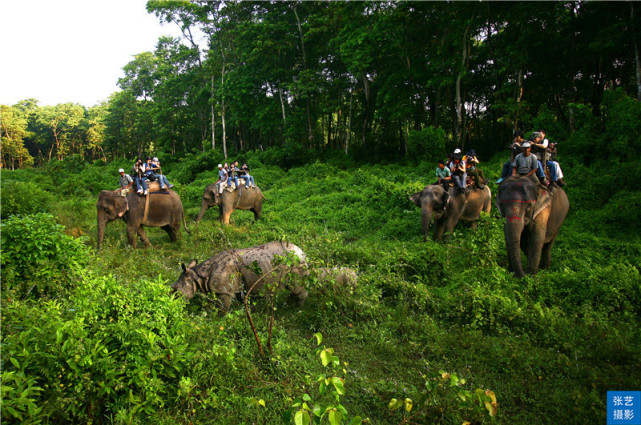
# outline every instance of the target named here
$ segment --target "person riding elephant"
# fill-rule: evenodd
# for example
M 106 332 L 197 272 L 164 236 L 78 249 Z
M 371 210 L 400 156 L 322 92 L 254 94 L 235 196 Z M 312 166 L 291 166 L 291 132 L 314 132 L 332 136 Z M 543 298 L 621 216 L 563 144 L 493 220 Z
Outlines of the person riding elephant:
M 460 194 L 456 187 L 450 187 L 448 192 L 440 185 L 428 185 L 420 192 L 413 194 L 409 199 L 421 208 L 422 232 L 427 239 L 431 220 L 434 219 L 434 240 L 442 240 L 444 235 L 451 234 L 459 220 L 470 221 L 474 228 L 481 212 L 489 213 L 491 209 L 491 191 L 487 185 L 482 189 L 474 188 Z
M 123 197 L 119 191 L 102 191 L 99 196 L 97 204 L 97 222 L 98 234 L 97 249 L 101 248 L 104 236 L 106 224 L 121 218 L 127 223 L 128 242 L 135 249 L 138 235 L 145 246 L 151 245 L 142 226 L 160 227 L 167 232 L 172 241 L 176 241 L 179 234 L 181 222 L 189 234 L 185 221 L 182 203 L 178 194 L 173 191 L 162 193 L 151 193 L 145 197 L 141 197 L 132 192 Z
M 262 210 L 262 203 L 265 198 L 258 187 L 251 189 L 246 189 L 242 186 L 233 191 L 224 190 L 221 194 L 217 189 L 216 184 L 211 184 L 206 186 L 204 192 L 200 211 L 196 221 L 199 222 L 209 208 L 215 206 L 220 206 L 220 219 L 222 224 L 229 224 L 229 219 L 232 213 L 236 209 L 249 210 L 253 212 L 256 220 L 260 218 Z
M 503 181 L 499 187 L 497 203 L 501 216 L 505 218 L 504 229 L 504 234 L 508 259 L 508 269 L 518 277 L 523 277 L 526 273 L 535 275 L 539 268 L 549 268 L 551 260 L 551 250 L 563 222 L 569 210 L 569 202 L 566 194 L 560 187 L 552 192 L 541 187 L 533 177 L 525 176 L 511 176 Z M 521 249 L 527 256 L 527 266 L 525 273 L 521 261 Z

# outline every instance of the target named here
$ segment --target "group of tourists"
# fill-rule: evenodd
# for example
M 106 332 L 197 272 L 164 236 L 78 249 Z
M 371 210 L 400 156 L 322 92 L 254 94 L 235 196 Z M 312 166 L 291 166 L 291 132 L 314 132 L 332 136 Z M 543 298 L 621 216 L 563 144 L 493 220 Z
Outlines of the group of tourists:
M 510 147 L 511 151 L 511 159 L 504 163 L 501 176 L 496 183 L 500 184 L 506 177 L 519 175 L 530 176 L 535 173 L 541 184 L 552 189 L 554 184 L 560 187 L 565 186 L 564 176 L 557 159 L 557 143 L 549 143 L 544 129 L 532 133 L 528 141 L 524 140 L 523 131 L 517 131 Z M 444 186 L 445 190 L 449 190 L 449 186 L 453 183 L 456 190 L 461 193 L 465 191 L 468 184 L 468 177 L 472 180 L 475 187 L 483 189 L 486 180 L 482 170 L 478 168 L 479 161 L 473 148 L 464 155 L 458 148 L 449 156 L 447 161 L 440 160 L 436 169 L 437 184 Z M 545 177 L 545 166 L 549 173 L 549 180 Z
M 227 163 L 223 164 L 218 164 L 219 179 L 215 183 L 218 188 L 218 193 L 221 194 L 226 187 L 232 189 L 239 187 L 241 178 L 244 182 L 244 186 L 246 189 L 255 188 L 254 178 L 249 173 L 249 168 L 245 162 L 240 168 L 237 160 L 228 165 Z
M 148 195 L 147 181 L 158 181 L 161 190 L 172 189 L 174 185 L 170 184 L 166 176 L 162 174 L 160 163 L 157 157 L 147 157 L 145 162 L 139 156 L 132 167 L 130 174 L 126 174 L 123 168 L 119 168 L 119 174 L 120 192 L 123 197 L 130 191 L 135 182 L 137 194 L 141 195 Z
M 120 189 L 117 190 L 124 196 L 132 190 L 132 187 L 135 183 L 138 195 L 148 195 L 147 181 L 158 181 L 161 190 L 170 189 L 174 187 L 161 172 L 160 161 L 156 158 L 147 157 L 145 162 L 138 156 L 133 166 L 130 174 L 126 174 L 124 169 L 119 169 L 119 177 Z M 230 164 L 218 164 L 219 179 L 216 183 L 220 194 L 226 188 L 235 189 L 243 182 L 246 189 L 255 188 L 254 178 L 249 173 L 249 168 L 246 163 L 239 167 L 239 162 L 235 161 Z
M 499 184 L 506 178 L 511 175 L 515 176 L 519 175 L 530 176 L 535 174 L 541 184 L 553 189 L 553 185 L 561 187 L 567 185 L 563 179 L 564 175 L 557 160 L 557 144 L 548 142 L 545 130 L 542 129 L 536 132 L 533 132 L 528 140 L 524 142 L 523 131 L 517 131 L 511 147 L 511 156 L 510 160 L 504 163 L 501 176 L 496 183 Z M 549 175 L 549 180 L 546 178 L 545 171 L 547 167 Z
M 480 189 L 484 189 L 486 180 L 482 170 L 478 167 L 479 161 L 474 149 L 469 150 L 464 156 L 460 149 L 456 149 L 448 158 L 447 163 L 441 159 L 438 163 L 438 166 L 436 170 L 437 184 L 443 185 L 445 190 L 449 190 L 450 183 L 454 183 L 455 189 L 459 192 L 465 192 L 467 185 L 468 176 L 473 181 L 474 185 Z

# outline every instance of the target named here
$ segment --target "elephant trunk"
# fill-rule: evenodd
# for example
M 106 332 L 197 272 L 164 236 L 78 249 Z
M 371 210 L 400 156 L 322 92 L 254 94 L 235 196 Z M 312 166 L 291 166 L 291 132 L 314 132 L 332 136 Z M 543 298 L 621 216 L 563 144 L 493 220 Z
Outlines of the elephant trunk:
M 101 248 L 104 236 L 107 219 L 105 217 L 101 217 L 101 213 L 98 214 L 97 223 L 98 238 L 97 243 L 97 250 L 100 250 Z
M 201 220 L 208 208 L 209 207 L 207 202 L 203 200 L 202 204 L 201 209 L 196 220 L 196 222 L 199 222 Z
M 520 247 L 521 237 L 524 227 L 523 217 L 515 216 L 513 217 L 507 217 L 504 229 L 506 246 L 510 268 L 517 277 L 524 277 L 525 275 L 521 260 L 521 256 Z
M 424 235 L 424 238 L 427 239 L 428 238 L 429 228 L 433 213 L 433 209 L 429 206 L 428 206 L 423 205 L 421 209 L 421 215 L 422 231 Z

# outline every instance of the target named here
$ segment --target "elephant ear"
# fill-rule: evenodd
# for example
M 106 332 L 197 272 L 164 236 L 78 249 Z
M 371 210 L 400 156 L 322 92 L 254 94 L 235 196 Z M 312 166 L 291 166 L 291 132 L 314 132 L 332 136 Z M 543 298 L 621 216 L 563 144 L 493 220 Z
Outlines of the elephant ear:
M 534 220 L 537 216 L 539 214 L 544 210 L 551 206 L 552 196 L 548 190 L 540 190 L 536 201 L 533 210 L 532 219 Z
M 440 195 L 438 209 L 441 210 L 445 210 L 450 200 L 450 196 L 448 192 L 446 191 L 442 191 L 444 192 Z
M 416 206 L 420 207 L 421 205 L 420 201 L 422 193 L 423 192 L 418 192 L 414 194 L 409 198 Z

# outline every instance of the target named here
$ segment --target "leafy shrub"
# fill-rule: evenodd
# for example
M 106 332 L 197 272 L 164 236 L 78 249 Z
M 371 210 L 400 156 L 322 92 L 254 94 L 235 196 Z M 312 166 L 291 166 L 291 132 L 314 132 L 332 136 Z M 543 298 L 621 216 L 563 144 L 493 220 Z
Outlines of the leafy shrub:
M 35 293 L 44 293 L 52 291 L 64 291 L 65 287 L 89 260 L 88 249 L 83 245 L 84 238 L 77 238 L 64 234 L 64 227 L 58 224 L 52 215 L 44 213 L 23 216 L 17 215 L 3 221 L 1 225 L 2 250 L 1 254 L 3 279 L 2 283 L 3 289 L 15 289 L 22 295 L 35 289 Z M 28 284 L 32 286 L 27 289 Z
M 120 422 L 130 423 L 137 417 L 149 415 L 175 398 L 179 388 L 178 381 L 200 350 L 186 343 L 191 327 L 183 315 L 183 300 L 169 297 L 169 289 L 161 280 L 136 282 L 133 286 L 119 284 L 112 276 L 93 276 L 87 275 L 69 300 L 55 301 L 29 307 L 13 302 L 3 308 L 3 359 L 6 371 L 36 377 L 43 393 L 37 393 L 33 384 L 31 397 L 37 399 L 43 415 L 50 417 L 54 422 L 84 422 L 96 417 L 113 416 Z M 232 360 L 231 350 L 217 346 L 219 352 L 230 352 L 227 356 L 217 358 L 216 362 Z M 216 370 L 211 360 L 204 360 L 212 371 Z
M 315 157 L 314 151 L 307 149 L 300 143 L 290 140 L 289 140 L 282 146 L 277 146 L 271 147 L 260 153 L 256 153 L 257 155 L 263 163 L 280 167 L 286 170 L 293 167 L 301 166 L 313 160 Z
M 224 158 L 222 156 L 222 152 L 206 150 L 208 151 L 187 154 L 181 159 L 179 163 L 171 165 L 171 172 L 172 180 L 182 183 L 188 183 L 194 180 L 198 174 L 207 171 L 217 170 L 217 164 L 224 162 Z
M 632 155 L 636 156 L 641 149 L 641 104 L 637 100 L 626 95 L 621 89 L 613 91 L 605 91 L 602 104 L 602 108 L 604 117 L 605 135 L 607 142 L 606 149 L 611 158 L 620 158 L 627 155 Z
M 605 146 L 604 138 L 601 131 L 601 123 L 598 117 L 594 116 L 592 111 L 592 107 L 588 105 L 578 104 L 570 104 L 569 106 L 574 126 L 574 130 L 570 135 L 566 143 L 561 142 L 558 147 L 559 154 L 568 154 L 573 157 L 581 158 L 581 162 L 590 163 L 596 159 L 603 157 L 603 150 Z
M 443 128 L 429 127 L 419 131 L 414 130 L 410 132 L 407 143 L 408 157 L 416 160 L 428 157 L 436 160 L 444 158 L 447 155 L 446 148 L 447 139 Z
M 13 181 L 11 180 L 7 181 L 3 180 L 1 186 L 0 192 L 1 200 L 1 213 L 3 220 L 13 215 L 20 214 L 32 214 L 50 211 L 50 204 L 53 198 L 48 192 L 39 185 L 33 182 Z

